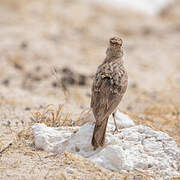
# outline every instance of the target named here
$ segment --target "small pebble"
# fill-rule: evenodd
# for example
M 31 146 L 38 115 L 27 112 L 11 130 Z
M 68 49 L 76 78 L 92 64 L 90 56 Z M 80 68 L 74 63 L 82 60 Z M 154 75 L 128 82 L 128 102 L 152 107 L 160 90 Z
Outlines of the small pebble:
M 19 70 L 22 70 L 22 66 L 20 64 L 16 63 L 14 63 L 14 67 Z
M 27 42 L 23 41 L 20 46 L 22 50 L 23 49 L 26 49 L 28 46 Z
M 9 81 L 10 83 L 9 79 L 5 79 L 2 83 L 3 85 L 8 86 L 9 86 Z
M 52 86 L 56 88 L 57 86 L 58 88 L 58 86 L 57 82 L 52 82 Z
M 26 107 L 25 110 L 26 111 L 28 111 L 32 109 L 30 107 Z
M 67 166 L 66 171 L 67 173 L 72 174 L 74 173 L 74 170 L 72 168 L 68 167 Z

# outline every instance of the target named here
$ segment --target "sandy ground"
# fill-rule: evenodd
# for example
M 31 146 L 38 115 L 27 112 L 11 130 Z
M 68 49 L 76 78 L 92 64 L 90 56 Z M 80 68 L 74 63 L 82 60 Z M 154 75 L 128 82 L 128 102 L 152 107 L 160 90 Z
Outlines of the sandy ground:
M 179 96 L 180 86 L 180 20 L 180 3 L 178 2 L 173 6 L 165 10 L 158 16 L 147 16 L 133 11 L 113 9 L 107 5 L 97 4 L 79 0 L 75 1 L 69 0 L 64 1 L 62 0 L 34 0 L 30 1 L 24 0 L 0 0 L 0 7 L 0 123 L 0 150 L 4 149 L 8 143 L 13 143 L 0 154 L 0 179 L 120 179 L 124 175 L 97 167 L 83 158 L 77 157 L 73 154 L 66 153 L 61 156 L 50 156 L 51 152 L 45 152 L 35 149 L 32 134 L 31 127 L 34 122 L 31 113 L 40 112 L 49 104 L 55 105 L 62 104 L 61 119 L 69 119 L 69 125 L 75 125 L 82 122 L 80 113 L 87 109 L 90 103 L 92 77 L 95 72 L 97 67 L 103 60 L 109 37 L 116 35 L 120 35 L 124 40 L 124 60 L 129 76 L 129 85 L 128 90 L 120 106 L 121 111 L 125 112 L 134 118 L 137 124 L 145 124 L 154 128 L 159 129 L 171 135 L 180 146 L 180 100 Z M 142 180 L 147 178 L 144 174 L 139 172 L 139 176 Z M 131 171 L 128 175 L 131 180 Z M 56 73 L 53 72 L 55 67 Z

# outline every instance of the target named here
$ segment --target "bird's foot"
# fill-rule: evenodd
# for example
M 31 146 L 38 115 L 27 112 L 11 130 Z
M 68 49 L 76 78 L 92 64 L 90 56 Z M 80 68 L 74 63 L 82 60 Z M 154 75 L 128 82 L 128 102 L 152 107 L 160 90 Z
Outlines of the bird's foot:
M 115 128 L 113 132 L 113 136 L 115 133 L 121 132 L 117 129 L 119 128 Z

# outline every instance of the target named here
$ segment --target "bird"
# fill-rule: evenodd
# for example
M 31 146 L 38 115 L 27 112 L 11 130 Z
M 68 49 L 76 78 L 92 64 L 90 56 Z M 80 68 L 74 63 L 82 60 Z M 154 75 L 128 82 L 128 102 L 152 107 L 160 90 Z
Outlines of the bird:
M 94 117 L 96 121 L 95 124 L 91 143 L 95 151 L 99 147 L 103 147 L 105 143 L 105 139 L 106 129 L 108 121 L 109 116 L 112 114 L 114 122 L 115 128 L 114 132 L 118 130 L 117 124 L 115 118 L 115 113 L 121 100 L 127 89 L 128 83 L 128 77 L 127 72 L 123 64 L 123 41 L 118 35 L 109 39 L 109 44 L 106 51 L 106 56 L 104 60 L 101 65 L 99 65 L 96 73 L 93 79 L 92 91 L 91 100 L 91 104 L 90 104 Z

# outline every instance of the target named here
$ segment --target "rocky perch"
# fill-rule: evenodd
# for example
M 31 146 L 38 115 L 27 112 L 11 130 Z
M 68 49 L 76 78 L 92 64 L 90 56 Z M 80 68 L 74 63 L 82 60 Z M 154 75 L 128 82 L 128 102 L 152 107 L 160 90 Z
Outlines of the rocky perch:
M 103 148 L 99 148 L 94 152 L 91 142 L 92 135 L 94 127 L 94 123 L 90 122 L 85 124 L 81 127 L 66 127 L 54 128 L 48 127 L 44 124 L 36 124 L 32 126 L 35 139 L 35 143 L 36 147 L 44 150 L 48 150 L 59 153 L 64 151 L 69 152 L 76 153 L 83 156 L 87 158 L 91 161 L 100 166 L 111 170 L 118 171 L 123 173 L 132 170 L 138 170 L 142 171 L 146 173 L 155 175 L 159 179 L 168 179 L 173 177 L 180 176 L 180 150 L 177 146 L 174 140 L 167 134 L 160 131 L 156 131 L 149 127 L 141 125 L 136 126 L 133 121 L 126 115 L 119 112 L 116 115 L 116 119 L 121 130 L 113 135 L 112 130 L 114 127 L 112 117 L 110 117 L 108 126 L 106 134 L 106 144 Z

